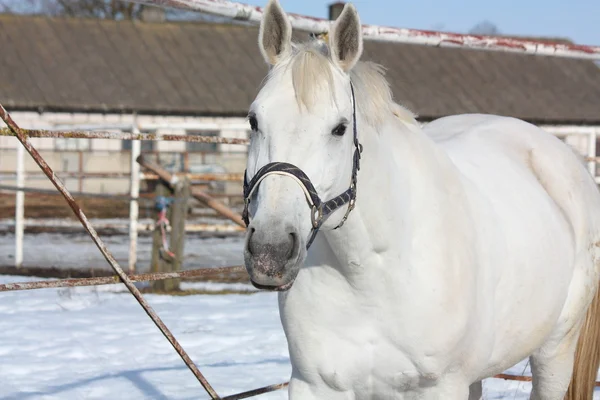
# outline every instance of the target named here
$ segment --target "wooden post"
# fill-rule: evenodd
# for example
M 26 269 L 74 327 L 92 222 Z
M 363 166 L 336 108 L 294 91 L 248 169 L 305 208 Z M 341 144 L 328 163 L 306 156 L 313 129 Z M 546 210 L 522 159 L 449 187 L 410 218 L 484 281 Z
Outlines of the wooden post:
M 156 273 L 165 272 L 170 270 L 170 260 L 165 252 L 163 248 L 163 242 L 162 231 L 158 225 L 156 225 L 153 235 L 153 241 L 151 263 L 151 272 Z M 167 197 L 171 195 L 168 189 L 159 181 L 156 187 L 155 193 L 156 197 L 162 196 Z M 163 282 L 155 281 L 150 284 L 153 291 L 167 291 L 167 285 Z M 157 217 L 155 222 L 159 222 Z M 158 216 L 158 211 L 155 211 Z
M 185 223 L 188 210 L 188 201 L 190 197 L 190 183 L 188 179 L 176 183 L 174 189 L 174 201 L 171 205 L 169 211 L 169 219 L 171 223 L 170 249 L 175 255 L 175 259 L 172 260 L 170 273 L 180 271 L 183 263 L 185 238 L 186 234 Z M 170 288 L 166 290 L 179 290 L 179 279 L 165 280 L 165 285 Z
M 163 196 L 167 197 L 172 196 L 174 201 L 170 203 L 167 214 L 171 229 L 167 234 L 170 238 L 168 241 L 169 249 L 163 249 L 163 242 L 162 233 L 159 227 L 156 228 L 153 235 L 153 240 L 151 270 L 153 272 L 175 272 L 180 270 L 184 255 L 185 231 L 185 221 L 187 213 L 187 205 L 190 194 L 190 185 L 187 179 L 174 185 L 174 192 L 171 193 L 160 180 L 155 190 L 156 196 Z M 155 281 L 151 283 L 151 288 L 155 291 L 170 292 L 179 290 L 179 279 L 169 279 L 161 281 Z M 175 257 L 170 256 L 165 252 L 168 250 L 173 252 Z

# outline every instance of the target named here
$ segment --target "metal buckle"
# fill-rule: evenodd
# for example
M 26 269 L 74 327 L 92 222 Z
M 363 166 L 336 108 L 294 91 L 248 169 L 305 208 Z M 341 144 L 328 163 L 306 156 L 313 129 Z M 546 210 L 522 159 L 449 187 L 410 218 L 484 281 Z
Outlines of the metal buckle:
M 349 201 L 349 205 L 347 213 L 348 215 L 355 207 L 356 200 L 357 199 L 353 198 Z
M 337 229 L 343 226 L 348 218 L 351 212 L 355 207 L 356 199 L 355 197 L 352 197 L 348 203 L 348 207 L 340 223 L 333 229 Z
M 311 221 L 314 229 L 320 228 L 320 224 L 323 216 L 323 211 L 321 206 L 317 207 L 318 206 L 314 205 L 311 208 Z

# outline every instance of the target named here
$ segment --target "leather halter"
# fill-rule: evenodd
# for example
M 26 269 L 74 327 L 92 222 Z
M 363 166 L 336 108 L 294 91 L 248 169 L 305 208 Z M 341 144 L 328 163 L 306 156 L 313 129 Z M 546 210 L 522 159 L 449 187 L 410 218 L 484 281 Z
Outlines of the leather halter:
M 308 249 L 312 243 L 325 220 L 336 210 L 346 204 L 348 204 L 347 210 L 342 220 L 334 229 L 341 227 L 347 219 L 350 213 L 354 208 L 356 200 L 357 186 L 357 175 L 360 168 L 360 161 L 362 150 L 362 145 L 358 142 L 356 116 L 356 104 L 354 90 L 352 83 L 350 83 L 351 89 L 353 113 L 353 138 L 355 148 L 353 158 L 353 164 L 351 182 L 350 187 L 345 191 L 339 195 L 327 201 L 322 201 L 318 195 L 315 188 L 308 176 L 299 168 L 292 164 L 284 162 L 273 162 L 266 165 L 259 169 L 252 179 L 248 183 L 246 171 L 244 175 L 244 201 L 245 203 L 242 217 L 247 226 L 249 226 L 249 206 L 251 197 L 263 179 L 270 175 L 277 175 L 286 176 L 294 179 L 302 189 L 304 193 L 308 204 L 311 208 L 311 216 L 312 228 L 306 248 Z

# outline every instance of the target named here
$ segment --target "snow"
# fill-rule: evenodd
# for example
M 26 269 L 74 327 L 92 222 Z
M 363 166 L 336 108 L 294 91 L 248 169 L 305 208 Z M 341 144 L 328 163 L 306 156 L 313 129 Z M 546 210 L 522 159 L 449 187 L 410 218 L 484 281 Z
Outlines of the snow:
M 89 288 L 47 289 L 24 292 L 0 293 L 0 373 L 3 383 L 0 387 L 0 399 L 196 399 L 209 398 L 195 378 L 134 299 L 120 284 Z M 260 293 L 251 295 L 145 296 L 174 334 L 218 393 L 222 396 L 288 380 L 291 371 L 285 338 L 280 326 L 275 293 Z M 285 390 L 260 397 L 266 399 L 285 399 Z M 2 277 L 3 283 L 29 280 L 22 277 Z
M 209 399 L 207 395 L 169 344 L 122 285 L 41 290 L 0 293 L 0 373 L 3 383 L 0 387 L 0 398 L 8 400 L 39 399 Z M 247 295 L 206 295 L 178 296 L 146 295 L 147 299 L 175 335 L 209 381 L 221 396 L 287 381 L 291 370 L 285 338 L 279 321 L 276 294 L 260 292 Z M 531 383 L 487 379 L 484 388 L 484 399 L 527 399 Z M 288 394 L 284 390 L 257 397 L 261 399 L 286 399 Z M 514 374 L 530 373 L 525 361 L 506 372 Z M 24 281 L 32 278 L 0 276 L 2 283 Z M 216 290 L 224 289 L 224 285 L 217 285 Z M 232 288 L 242 289 L 239 283 Z
M 72 234 L 44 233 L 24 234 L 24 255 L 23 266 L 67 268 L 96 268 L 110 270 L 109 266 L 88 235 L 84 233 Z M 243 240 L 242 236 L 203 238 L 199 234 L 187 233 L 184 248 L 184 256 L 183 269 L 219 266 L 243 265 Z M 100 235 L 110 251 L 122 267 L 128 266 L 129 242 L 128 237 L 123 235 Z M 148 235 L 138 237 L 138 256 L 137 269 L 139 273 L 147 272 L 150 266 L 152 237 Z M 10 233 L 0 234 L 0 265 L 14 265 L 15 241 L 14 234 Z

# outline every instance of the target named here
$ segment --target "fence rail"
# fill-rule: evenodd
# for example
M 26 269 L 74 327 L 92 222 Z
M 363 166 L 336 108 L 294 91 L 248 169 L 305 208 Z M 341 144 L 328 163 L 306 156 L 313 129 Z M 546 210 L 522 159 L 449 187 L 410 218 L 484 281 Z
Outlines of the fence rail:
M 29 290 L 47 288 L 79 287 L 84 286 L 108 285 L 122 283 L 118 275 L 108 277 L 100 277 L 73 279 L 45 280 L 41 281 L 11 283 L 7 284 L 0 284 L 0 292 Z M 168 272 L 127 275 L 132 282 L 153 281 L 180 278 L 195 278 L 219 275 L 220 274 L 236 274 L 245 272 L 245 268 L 241 266 L 233 266 L 229 267 L 219 267 L 203 268 L 178 272 Z
M 224 182 L 226 181 L 239 182 L 243 181 L 243 173 L 185 173 L 177 172 L 173 174 L 179 178 L 186 178 L 190 180 Z M 118 173 L 76 172 L 62 171 L 57 173 L 64 178 L 73 178 L 88 179 L 109 178 L 113 179 L 126 178 L 130 179 L 130 173 Z M 140 173 L 140 179 L 145 180 L 156 180 L 160 179 L 158 175 L 151 173 Z M 17 176 L 17 172 L 0 171 L 0 178 L 15 177 Z M 27 173 L 27 180 L 38 179 L 47 179 L 44 175 Z
M 130 133 L 113 131 L 109 131 L 47 130 L 21 129 L 22 133 L 31 138 L 62 138 L 85 139 L 106 139 L 129 140 L 164 141 L 171 141 L 195 143 L 210 143 L 225 144 L 246 145 L 249 143 L 248 139 L 240 138 L 232 138 L 211 136 L 193 135 L 182 135 L 143 133 Z M 14 132 L 7 128 L 0 128 L 0 136 L 17 136 Z

